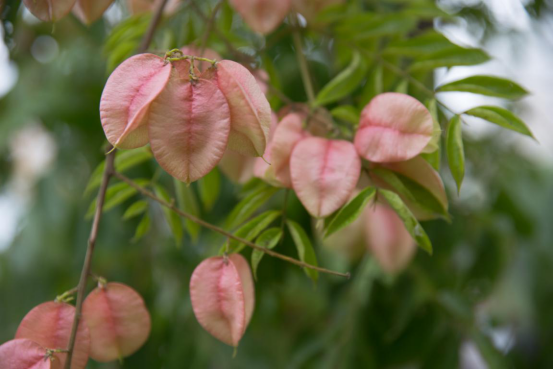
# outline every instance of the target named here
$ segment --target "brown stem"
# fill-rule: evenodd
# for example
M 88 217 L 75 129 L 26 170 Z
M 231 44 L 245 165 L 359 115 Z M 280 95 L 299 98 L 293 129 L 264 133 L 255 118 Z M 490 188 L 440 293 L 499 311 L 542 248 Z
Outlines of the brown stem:
M 81 318 L 82 308 L 86 286 L 90 272 L 92 258 L 98 233 L 106 193 L 110 178 L 114 173 L 114 162 L 116 150 L 112 150 L 107 156 L 101 184 L 98 195 L 96 208 L 83 266 L 77 290 L 77 297 L 75 315 L 69 340 L 65 365 L 65 369 L 71 369 L 71 364 L 75 345 L 79 322 Z M 163 10 L 166 5 L 168 0 L 161 0 L 158 5 L 153 16 L 148 29 L 143 38 L 140 46 L 137 51 L 141 53 L 145 52 L 149 47 L 155 31 L 160 21 Z
M 185 212 L 176 207 L 174 203 L 170 203 L 158 197 L 154 194 L 125 176 L 118 172 L 114 172 L 113 176 L 126 183 L 137 190 L 141 194 L 153 200 L 175 212 L 180 216 L 200 225 L 201 226 L 210 229 L 223 235 L 230 239 L 232 239 L 244 244 L 252 248 L 263 252 L 270 256 L 275 257 L 299 266 L 319 271 L 319 272 L 349 278 L 351 273 L 342 273 L 323 268 L 309 264 L 260 246 L 254 243 L 228 232 L 223 229 Z

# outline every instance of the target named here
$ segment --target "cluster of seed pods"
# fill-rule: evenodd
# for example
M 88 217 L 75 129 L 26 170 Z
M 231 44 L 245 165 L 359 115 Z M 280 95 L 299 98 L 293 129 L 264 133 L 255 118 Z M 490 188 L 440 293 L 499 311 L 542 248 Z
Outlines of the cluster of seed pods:
M 85 369 L 89 358 L 101 362 L 108 362 L 126 357 L 134 353 L 145 343 L 151 328 L 150 315 L 140 295 L 130 287 L 119 283 L 109 283 L 101 282 L 87 297 L 83 303 L 82 314 L 76 336 L 71 365 L 71 369 Z M 15 335 L 15 339 L 7 342 L 0 346 L 0 367 L 14 369 L 63 369 L 67 358 L 67 352 L 76 308 L 61 299 L 40 304 L 31 310 L 22 320 Z
M 200 66 L 204 71 L 198 70 L 192 57 L 177 57 L 183 53 L 178 53 L 176 58 L 164 58 L 151 54 L 140 54 L 125 61 L 112 73 L 105 86 L 100 105 L 101 121 L 108 140 L 115 147 L 125 149 L 136 148 L 150 143 L 152 151 L 159 164 L 170 174 L 183 182 L 190 183 L 206 175 L 220 162 L 227 148 L 248 156 L 262 156 L 265 150 L 271 118 L 270 106 L 252 73 L 240 64 L 227 60 Z
M 89 25 L 101 18 L 104 13 L 115 0 L 22 0 L 29 11 L 40 20 L 45 21 L 57 21 L 61 19 L 71 12 L 84 24 Z M 133 14 L 151 12 L 161 0 L 127 0 L 127 8 Z M 181 0 L 169 0 L 165 7 L 164 12 L 169 14 L 174 12 L 180 4 Z

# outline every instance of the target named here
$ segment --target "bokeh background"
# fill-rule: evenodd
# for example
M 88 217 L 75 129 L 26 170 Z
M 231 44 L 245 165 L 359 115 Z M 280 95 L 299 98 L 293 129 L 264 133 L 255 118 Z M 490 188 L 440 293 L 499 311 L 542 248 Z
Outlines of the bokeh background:
M 528 97 L 508 105 L 526 121 L 539 142 L 474 119 L 464 129 L 468 170 L 460 196 L 456 195 L 454 182 L 447 170 L 442 174 L 450 196 L 453 222 L 435 221 L 424 223 L 436 250 L 432 258 L 419 251 L 413 263 L 394 279 L 381 275 L 368 255 L 351 262 L 318 244 L 317 249 L 321 265 L 354 273 L 350 281 L 322 275 L 316 289 L 299 268 L 265 257 L 258 272 L 256 313 L 234 359 L 231 349 L 205 333 L 193 317 L 187 286 L 193 269 L 203 258 L 215 254 L 224 240 L 205 230 L 194 243 L 187 234 L 177 246 L 161 208 L 151 203 L 151 229 L 142 239 L 132 242 L 139 219 L 121 220 L 122 214 L 135 197 L 107 212 L 103 218 L 92 270 L 110 280 L 124 282 L 141 292 L 152 314 L 153 328 L 148 344 L 122 363 L 88 364 L 93 368 L 553 368 L 553 277 L 553 122 L 550 115 L 553 104 L 553 2 L 549 0 L 444 0 L 436 2 L 440 10 L 455 17 L 429 23 L 457 44 L 484 48 L 494 60 L 478 66 L 435 70 L 435 85 L 474 74 L 493 74 L 513 79 L 532 92 Z M 87 28 L 71 15 L 54 25 L 40 22 L 15 1 L 3 1 L 0 52 L 0 343 L 12 339 L 20 321 L 29 309 L 74 287 L 78 282 L 91 222 L 85 215 L 94 195 L 84 192 L 90 177 L 104 156 L 105 138 L 99 122 L 98 106 L 103 86 L 118 56 L 105 43 L 117 25 L 129 17 L 124 1 L 117 1 L 100 21 Z M 297 102 L 305 100 L 290 37 L 280 37 L 271 46 L 274 70 L 269 71 L 282 91 Z M 153 45 L 161 50 L 181 46 L 202 36 L 204 23 L 183 5 L 158 31 Z M 222 188 L 213 210 L 198 207 L 202 217 L 219 225 L 239 199 L 241 187 L 221 176 Z M 265 42 L 245 30 L 236 15 L 224 32 L 248 55 Z M 438 97 L 458 112 L 477 105 L 503 103 L 497 100 L 466 93 L 444 93 Z M 173 181 L 151 159 L 127 172 L 132 178 L 155 178 L 171 190 Z M 307 54 L 320 88 L 331 74 L 331 63 L 315 51 Z M 309 227 L 310 219 L 293 195 L 288 206 L 290 217 Z M 378 12 L 380 6 L 402 1 L 366 1 L 366 6 Z M 140 37 L 147 22 L 138 17 L 133 37 Z M 294 255 L 295 250 L 288 237 L 280 252 Z M 229 58 L 214 35 L 209 44 Z M 214 6 L 212 1 L 196 1 L 206 13 Z M 278 207 L 283 201 L 280 193 L 266 207 Z

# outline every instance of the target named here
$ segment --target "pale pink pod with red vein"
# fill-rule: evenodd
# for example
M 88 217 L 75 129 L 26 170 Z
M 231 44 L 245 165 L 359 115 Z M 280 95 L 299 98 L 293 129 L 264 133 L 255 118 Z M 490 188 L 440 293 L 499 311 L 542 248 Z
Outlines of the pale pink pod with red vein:
M 20 324 L 14 338 L 29 339 L 48 349 L 64 349 L 68 347 L 73 322 L 75 314 L 75 307 L 66 303 L 50 301 L 39 305 L 32 309 L 24 318 Z M 85 369 L 89 357 L 90 343 L 90 337 L 88 328 L 85 321 L 81 320 L 79 324 L 71 366 L 72 369 Z M 60 367 L 64 367 L 67 353 L 55 353 L 54 357 L 58 359 L 60 363 Z
M 103 286 L 99 286 L 88 295 L 83 304 L 83 315 L 89 328 L 91 340 L 90 357 L 98 362 L 107 362 L 126 357 L 134 353 L 147 341 L 151 328 L 151 322 L 150 315 L 141 296 L 133 289 L 123 284 L 110 282 Z
M 127 6 L 131 14 L 139 14 L 148 12 L 152 12 L 159 5 L 162 0 L 127 0 Z M 181 0 L 168 0 L 164 8 L 163 13 L 167 15 L 172 14 L 180 7 Z
M 46 348 L 31 340 L 27 339 L 16 339 L 9 341 L 0 346 L 0 368 L 13 369 L 61 369 L 59 360 L 52 358 L 46 356 Z
M 77 1 L 73 9 L 73 12 L 77 18 L 79 18 L 84 24 L 89 25 L 91 24 L 100 18 L 113 2 L 115 0 L 77 0 Z
M 43 21 L 57 21 L 59 20 L 69 13 L 75 4 L 76 0 L 23 0 L 24 4 L 31 13 L 38 18 Z
M 168 84 L 151 106 L 149 120 L 149 134 L 152 151 L 160 166 L 172 176 L 184 182 L 189 183 L 195 181 L 209 173 L 220 161 L 226 149 L 230 130 L 230 114 L 226 99 L 215 83 L 201 78 L 194 82 L 190 82 L 188 76 L 189 61 L 183 60 L 174 63 L 175 67 Z
M 378 204 L 370 204 L 364 213 L 366 241 L 367 247 L 378 261 L 382 268 L 387 272 L 393 274 L 397 273 L 406 267 L 416 252 L 416 244 L 405 227 L 402 221 L 393 209 L 385 205 L 377 203 Z
M 257 83 L 255 78 L 248 69 L 233 61 L 225 60 L 218 62 L 215 68 L 210 68 L 204 74 L 205 78 L 214 80 L 227 100 L 230 111 L 231 130 L 228 143 L 229 148 L 242 154 L 252 156 L 262 156 L 266 148 L 271 121 L 271 111 L 269 103 Z
M 251 29 L 256 32 L 262 34 L 268 34 L 278 27 L 282 22 L 290 10 L 292 0 L 280 0 L 276 1 L 266 0 L 230 0 L 230 2 L 235 9 L 242 17 Z
M 209 59 L 218 61 L 222 59 L 219 53 L 209 48 L 205 48 L 202 53 L 200 48 L 192 45 L 182 47 L 180 50 L 184 53 L 182 54 L 192 56 L 203 57 Z M 203 61 L 196 61 L 195 66 L 202 72 L 211 66 L 211 63 Z
M 241 184 L 246 182 L 253 177 L 253 172 L 254 164 L 259 158 L 252 157 L 243 155 L 231 150 L 226 150 L 221 160 L 218 165 L 222 172 L 232 181 Z
M 354 140 L 356 148 L 360 156 L 372 162 L 384 163 L 408 160 L 420 154 L 432 138 L 433 130 L 433 120 L 431 114 L 424 105 L 414 98 L 405 94 L 389 92 L 378 95 L 362 110 L 360 124 Z
M 443 182 L 438 172 L 425 160 L 419 156 L 404 162 L 381 164 L 374 167 L 382 166 L 408 178 L 424 188 L 434 197 L 446 213 L 448 206 L 448 201 Z M 427 220 L 434 219 L 440 215 L 431 211 L 408 199 L 403 197 L 403 200 L 413 213 L 418 220 Z M 370 172 L 370 177 L 376 184 L 389 189 L 393 189 L 374 172 Z
M 291 156 L 290 165 L 292 184 L 299 199 L 310 214 L 318 218 L 328 216 L 347 202 L 355 188 L 360 175 L 361 163 L 354 146 L 350 142 L 342 140 L 330 140 L 318 137 L 309 137 L 300 141 L 295 147 Z
M 202 327 L 216 338 L 229 345 L 237 347 L 248 325 L 253 313 L 255 301 L 254 288 L 250 267 L 244 257 L 239 254 L 233 254 L 227 257 L 212 257 L 205 260 L 194 270 L 190 283 L 190 291 L 193 310 L 198 321 Z
M 110 76 L 103 90 L 100 105 L 100 118 L 108 141 L 115 147 L 123 149 L 130 149 L 140 147 L 148 144 L 148 129 L 147 124 L 151 105 L 168 83 L 172 68 L 170 63 L 166 63 L 164 59 L 153 54 L 139 54 L 128 59 L 118 66 Z

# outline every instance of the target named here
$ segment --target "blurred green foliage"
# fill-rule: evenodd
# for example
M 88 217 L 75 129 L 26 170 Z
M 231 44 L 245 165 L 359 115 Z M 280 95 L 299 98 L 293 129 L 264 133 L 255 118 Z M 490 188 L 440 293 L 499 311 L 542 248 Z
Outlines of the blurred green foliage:
M 459 368 L 464 346 L 473 343 L 490 368 L 553 368 L 553 353 L 548 349 L 553 339 L 553 315 L 550 311 L 553 289 L 549 274 L 553 267 L 553 235 L 550 224 L 553 195 L 553 172 L 528 160 L 501 138 L 514 132 L 502 132 L 491 139 L 465 140 L 465 182 L 459 199 L 450 174 L 446 174 L 452 223 L 439 220 L 422 223 L 435 249 L 432 257 L 420 251 L 408 269 L 395 278 L 384 275 L 369 254 L 351 263 L 314 241 L 320 266 L 352 272 L 351 280 L 320 274 L 316 287 L 300 268 L 266 256 L 257 268 L 256 311 L 234 359 L 232 349 L 214 339 L 199 326 L 192 312 L 188 290 L 190 274 L 203 258 L 217 254 L 225 239 L 165 213 L 157 204 L 149 202 L 147 211 L 141 197 L 131 191 L 104 215 L 93 261 L 93 273 L 130 285 L 143 295 L 152 315 L 153 327 L 149 341 L 139 352 L 120 363 L 101 364 L 90 362 L 89 368 Z M 43 125 L 56 142 L 56 161 L 30 191 L 14 238 L 7 249 L 0 252 L 0 343 L 11 339 L 25 313 L 39 303 L 50 300 L 77 284 L 91 222 L 84 217 L 96 190 L 84 191 L 91 176 L 103 158 L 105 139 L 99 121 L 98 103 L 109 72 L 136 49 L 150 16 L 126 17 L 114 24 L 101 20 L 87 29 L 71 16 L 53 25 L 24 20 L 18 1 L 7 1 L 3 14 L 4 38 L 18 71 L 18 83 L 0 102 L 0 193 L 12 192 L 14 164 L 10 143 L 17 132 L 31 123 Z M 484 53 L 455 47 L 432 29 L 432 18 L 454 19 L 430 1 L 350 1 L 348 9 L 324 12 L 319 18 L 339 25 L 331 30 L 341 37 L 328 47 L 330 36 L 323 27 L 304 32 L 310 71 L 321 103 L 327 104 L 346 136 L 364 104 L 378 92 L 403 89 L 422 100 L 427 98 L 419 88 L 366 56 L 390 42 L 390 48 L 380 57 L 402 69 L 407 56 L 420 57 L 418 69 L 411 74 L 432 89 L 432 73 L 422 69 L 453 65 L 461 54 L 469 52 L 468 65 L 488 60 Z M 231 60 L 238 55 L 268 71 L 272 85 L 295 102 L 306 100 L 290 32 L 285 24 L 266 38 L 251 33 L 225 1 L 206 44 Z M 176 198 L 186 210 L 215 224 L 224 225 L 238 202 L 264 189 L 237 186 L 218 173 L 185 189 L 178 185 L 147 155 L 125 173 L 134 178 L 142 178 L 166 198 Z M 179 11 L 165 20 L 157 32 L 151 50 L 158 52 L 203 40 L 206 22 L 185 0 Z M 311 220 L 292 192 L 285 208 L 289 218 L 311 233 Z M 486 24 L 486 33 L 495 31 L 484 6 L 459 7 L 459 16 Z M 259 207 L 245 215 L 245 219 L 271 209 L 281 209 L 285 190 L 260 197 Z M 59 49 L 52 60 L 39 63 L 34 50 L 40 37 L 53 38 Z M 538 18 L 552 12 L 547 0 L 528 3 L 529 13 Z M 286 231 L 277 251 L 297 257 L 291 234 Z M 401 39 L 404 34 L 427 34 L 431 41 L 407 45 Z M 337 80 L 331 92 L 322 88 L 348 67 L 354 74 Z M 203 15 L 209 15 L 215 1 L 196 1 Z M 494 345 L 491 338 L 506 331 L 509 345 Z M 269 95 L 274 111 L 284 104 L 277 94 Z M 365 55 L 352 54 L 352 44 L 366 51 Z M 235 46 L 229 51 L 220 35 Z M 125 15 L 123 1 L 116 6 Z

